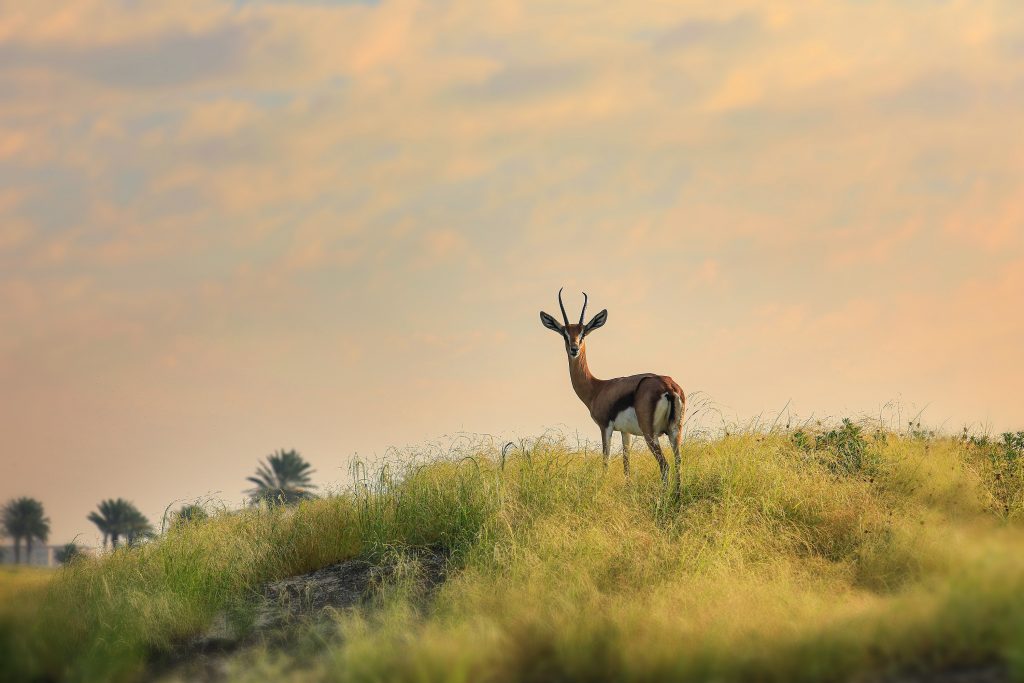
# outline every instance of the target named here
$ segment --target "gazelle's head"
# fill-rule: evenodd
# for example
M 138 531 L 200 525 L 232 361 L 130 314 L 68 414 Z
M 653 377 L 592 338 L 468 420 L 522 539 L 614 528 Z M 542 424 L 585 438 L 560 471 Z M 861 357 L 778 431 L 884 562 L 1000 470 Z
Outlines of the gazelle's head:
M 558 294 L 559 303 L 564 324 L 561 324 L 550 315 L 543 311 L 539 312 L 541 321 L 545 327 L 558 333 L 562 336 L 565 344 L 566 351 L 570 359 L 579 358 L 586 335 L 605 324 L 607 317 L 607 310 L 605 309 L 596 314 L 587 324 L 583 324 L 587 302 L 587 296 L 584 291 L 584 304 L 577 324 L 570 324 L 561 297 L 562 288 Z

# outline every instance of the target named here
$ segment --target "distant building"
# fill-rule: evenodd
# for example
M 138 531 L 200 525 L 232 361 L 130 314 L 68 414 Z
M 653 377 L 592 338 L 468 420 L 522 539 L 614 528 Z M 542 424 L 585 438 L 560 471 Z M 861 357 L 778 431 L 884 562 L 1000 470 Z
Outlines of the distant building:
M 36 566 L 56 566 L 55 552 L 64 546 L 60 545 L 48 545 L 36 543 L 33 545 L 31 557 L 27 556 L 25 545 L 21 544 L 21 563 Z M 9 565 L 14 564 L 15 560 L 15 554 L 13 544 L 0 545 L 0 564 Z

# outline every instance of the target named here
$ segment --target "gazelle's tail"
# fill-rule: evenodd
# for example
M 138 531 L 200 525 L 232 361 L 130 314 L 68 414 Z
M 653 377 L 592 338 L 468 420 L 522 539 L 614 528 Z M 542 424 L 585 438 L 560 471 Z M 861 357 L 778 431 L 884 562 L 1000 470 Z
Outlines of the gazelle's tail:
M 677 424 L 682 421 L 684 408 L 685 404 L 684 403 L 683 397 L 678 394 L 671 394 L 673 401 L 672 411 L 669 416 L 669 424 Z
M 666 391 L 661 395 L 655 407 L 654 418 L 654 425 L 661 430 L 659 433 L 663 432 L 666 433 L 670 430 L 672 425 L 676 425 L 681 418 L 684 405 L 682 397 L 670 391 Z

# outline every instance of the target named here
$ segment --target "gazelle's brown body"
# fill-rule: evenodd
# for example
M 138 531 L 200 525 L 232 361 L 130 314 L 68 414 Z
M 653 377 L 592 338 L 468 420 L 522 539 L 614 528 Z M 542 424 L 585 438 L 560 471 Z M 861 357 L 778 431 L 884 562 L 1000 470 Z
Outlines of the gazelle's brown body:
M 604 380 L 594 377 L 588 366 L 584 339 L 588 333 L 604 325 L 607 319 L 607 311 L 603 310 L 584 326 L 585 301 L 579 324 L 569 324 L 559 291 L 559 301 L 565 325 L 560 325 L 551 315 L 541 312 L 542 325 L 562 335 L 565 343 L 573 389 L 590 412 L 592 418 L 601 430 L 603 453 L 606 467 L 610 455 L 612 434 L 616 431 L 622 434 L 624 472 L 629 476 L 629 451 L 631 436 L 642 436 L 658 462 L 663 480 L 667 480 L 668 465 L 657 439 L 663 434 L 668 436 L 675 457 L 677 490 L 679 486 L 680 449 L 686 397 L 679 385 L 670 377 L 648 373 Z

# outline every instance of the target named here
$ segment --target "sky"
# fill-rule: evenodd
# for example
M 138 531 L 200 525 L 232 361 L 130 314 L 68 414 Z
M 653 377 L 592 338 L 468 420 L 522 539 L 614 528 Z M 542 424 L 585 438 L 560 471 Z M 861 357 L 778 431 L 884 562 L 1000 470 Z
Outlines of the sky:
M 562 341 L 539 323 L 538 310 L 556 314 L 559 286 L 574 318 L 586 290 L 592 313 L 608 308 L 608 324 L 587 339 L 591 368 L 599 378 L 650 371 L 670 375 L 726 422 L 786 416 L 913 415 L 945 431 L 1024 429 L 1024 5 L 1015 0 L 589 2 L 475 0 L 281 1 L 0 0 L 0 431 L 4 439 L 0 502 L 25 494 L 42 500 L 52 521 L 51 542 L 97 542 L 86 515 L 104 497 L 128 497 L 156 522 L 167 506 L 208 495 L 237 506 L 259 459 L 278 449 L 297 448 L 313 465 L 321 488 L 348 482 L 348 462 L 459 433 L 530 436 L 554 427 L 595 440 L 600 435 L 570 387 Z

